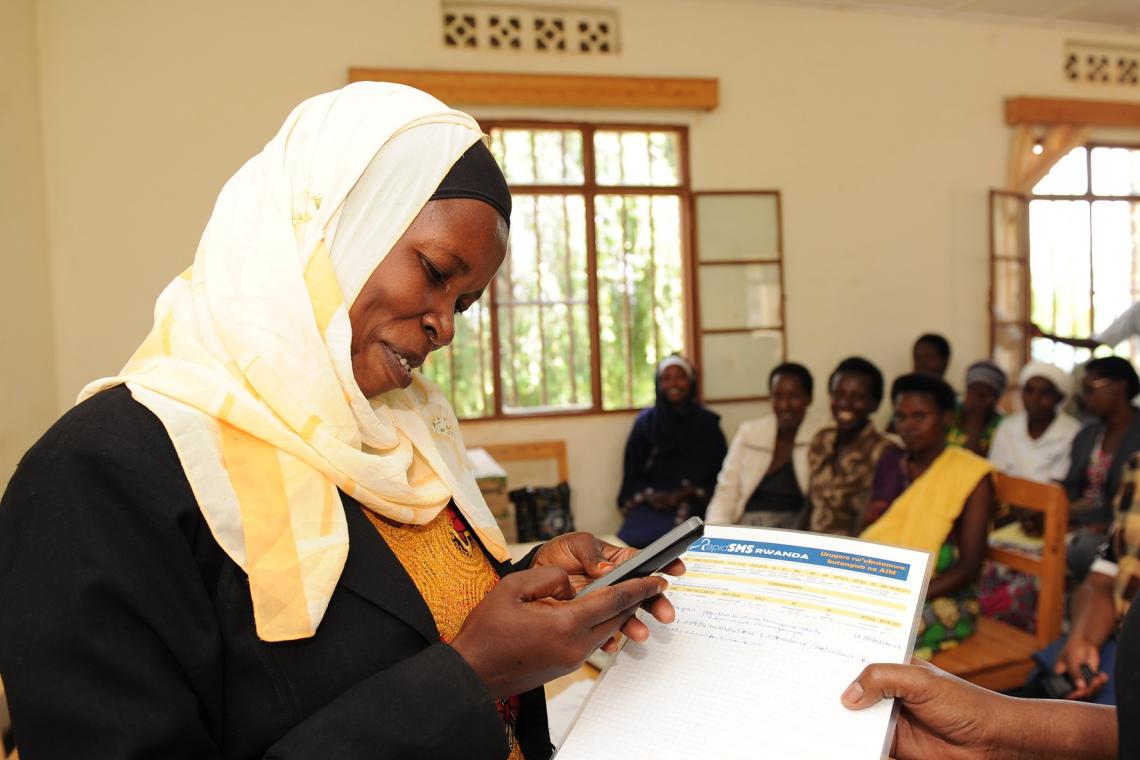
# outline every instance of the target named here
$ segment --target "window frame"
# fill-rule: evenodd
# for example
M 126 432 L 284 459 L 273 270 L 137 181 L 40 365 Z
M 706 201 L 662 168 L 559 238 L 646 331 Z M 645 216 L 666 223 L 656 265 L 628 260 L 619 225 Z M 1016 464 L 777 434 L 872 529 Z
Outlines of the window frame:
M 1092 152 L 1098 148 L 1120 148 L 1140 151 L 1140 142 L 1101 140 L 1093 139 L 1081 145 L 1086 151 L 1085 166 L 1087 184 L 1084 194 L 1039 194 L 1031 192 L 1025 194 L 1004 190 L 991 190 L 989 194 L 990 204 L 989 221 L 990 243 L 989 269 L 990 297 L 989 331 L 990 355 L 994 356 L 997 345 L 997 330 L 1012 323 L 1008 320 L 997 320 L 995 312 L 995 294 L 997 285 L 994 274 L 996 262 L 1004 260 L 1018 260 L 1022 266 L 1022 306 L 1025 322 L 1030 322 L 1033 311 L 1033 284 L 1031 263 L 1032 255 L 1029 231 L 1029 209 L 1032 201 L 1082 201 L 1087 203 L 1090 217 L 1089 232 L 1089 315 L 1090 335 L 1073 337 L 1090 338 L 1095 331 L 1095 298 L 1096 284 L 1093 268 L 1093 228 L 1091 217 L 1094 203 L 1100 201 L 1125 201 L 1140 207 L 1140 193 L 1120 195 L 1094 194 L 1093 186 Z M 996 232 L 992 201 L 998 196 L 1020 199 L 1024 203 L 1019 228 L 1021 257 L 997 256 L 994 238 Z M 1022 338 L 1022 351 L 1023 365 L 1032 359 L 1032 342 L 1034 338 L 1026 332 Z
M 704 190 L 691 192 L 692 205 L 689 232 L 691 238 L 689 256 L 690 280 L 692 284 L 692 322 L 686 326 L 692 328 L 693 336 L 690 340 L 692 355 L 697 366 L 703 368 L 703 338 L 708 335 L 719 335 L 760 333 L 778 333 L 780 337 L 780 363 L 788 361 L 785 268 L 782 196 L 780 191 L 775 189 L 737 189 L 733 190 Z M 695 204 L 698 197 L 722 197 L 726 196 L 770 196 L 775 200 L 777 249 L 775 258 L 717 259 L 702 260 L 697 242 L 699 231 Z M 700 314 L 700 273 L 702 267 L 735 266 L 755 265 L 779 267 L 779 327 L 752 327 L 704 328 Z M 707 398 L 710 403 L 744 403 L 770 400 L 770 395 L 765 382 L 759 386 L 764 390 L 759 394 L 753 395 Z M 706 401 L 705 393 L 706 383 L 701 383 L 699 389 L 701 400 Z
M 581 408 L 539 408 L 531 410 L 503 411 L 503 361 L 496 287 L 498 272 L 487 290 L 491 349 L 492 402 L 484 416 L 459 418 L 464 421 L 522 420 L 555 417 L 577 417 L 603 414 L 626 414 L 639 411 L 642 407 L 603 408 L 601 363 L 595 199 L 600 195 L 665 195 L 678 197 L 680 222 L 679 241 L 682 272 L 682 310 L 684 345 L 678 348 L 689 353 L 695 345 L 696 325 L 691 214 L 692 196 L 689 156 L 689 127 L 683 124 L 495 118 L 477 119 L 484 132 L 489 135 L 493 129 L 517 129 L 576 130 L 582 133 L 583 182 L 579 184 L 528 184 L 511 186 L 512 195 L 581 195 L 584 200 L 587 291 L 591 405 Z M 678 135 L 678 185 L 602 185 L 597 182 L 594 158 L 594 133 L 599 131 L 670 132 Z

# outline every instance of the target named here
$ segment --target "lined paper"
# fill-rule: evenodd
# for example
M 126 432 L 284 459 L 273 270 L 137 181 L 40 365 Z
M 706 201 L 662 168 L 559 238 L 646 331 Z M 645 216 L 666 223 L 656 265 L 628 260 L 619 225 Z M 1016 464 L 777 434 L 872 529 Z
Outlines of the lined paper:
M 839 537 L 784 530 L 712 526 L 684 555 L 687 574 L 671 581 L 669 596 L 677 611 L 676 623 L 665 627 L 646 617 L 652 635 L 646 643 L 628 642 L 610 667 L 600 677 L 556 755 L 559 760 L 585 760 L 608 756 L 671 758 L 845 758 L 863 760 L 886 757 L 892 727 L 892 700 L 860 712 L 847 711 L 839 702 L 840 694 L 869 662 L 908 662 L 929 572 L 930 554 Z

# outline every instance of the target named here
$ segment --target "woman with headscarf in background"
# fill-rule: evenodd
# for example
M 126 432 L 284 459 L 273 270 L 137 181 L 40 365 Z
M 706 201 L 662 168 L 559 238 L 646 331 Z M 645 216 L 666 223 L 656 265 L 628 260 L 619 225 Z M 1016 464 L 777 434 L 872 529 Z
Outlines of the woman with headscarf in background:
M 997 409 L 997 404 L 1006 389 L 1007 378 L 1005 372 L 993 362 L 984 360 L 973 363 L 967 370 L 965 395 L 963 401 L 957 405 L 947 433 L 947 441 L 949 445 L 965 448 L 982 457 L 987 457 L 993 436 L 1003 416 Z
M 455 316 L 479 299 L 505 255 L 511 196 L 475 121 L 421 92 L 402 86 L 361 83 L 302 102 L 272 141 L 225 184 L 191 267 L 169 285 L 156 303 L 154 328 L 118 376 L 89 384 L 75 406 L 23 458 L 0 507 L 0 660 L 18 746 L 26 757 L 363 758 L 542 758 L 551 754 L 541 683 L 572 669 L 620 628 L 637 639 L 649 632 L 631 613 L 665 583 L 648 577 L 575 601 L 573 591 L 630 554 L 578 533 L 551 541 L 512 568 L 503 539 L 472 477 L 454 414 L 437 387 L 415 370 L 431 351 L 451 343 Z M 672 619 L 666 600 L 650 602 L 658 619 Z
M 626 443 L 622 482 L 617 502 L 625 518 L 618 535 L 628 546 L 644 547 L 690 516 L 704 516 L 727 450 L 727 444 L 719 425 L 719 416 L 698 403 L 696 371 L 692 364 L 681 355 L 672 355 L 660 362 L 656 372 L 656 404 L 638 414 Z
M 988 457 L 1000 471 L 1013 476 L 1043 482 L 1061 481 L 1067 475 L 1072 442 L 1080 428 L 1080 423 L 1061 410 L 1073 393 L 1074 384 L 1071 376 L 1056 366 L 1037 361 L 1028 363 L 1021 371 L 1019 378 L 1023 411 L 1004 418 L 994 434 Z
M 998 470 L 1008 475 L 1046 483 L 1061 481 L 1068 471 L 1072 442 L 1081 424 L 1061 410 L 1072 395 L 1074 384 L 1071 376 L 1056 366 L 1040 362 L 1030 362 L 1021 371 L 1019 381 L 1023 411 L 1004 418 L 995 432 L 988 457 Z M 1035 577 L 997 563 L 986 563 L 978 593 L 982 613 L 1030 632 L 1034 631 L 1039 580 Z M 1011 522 L 1017 518 L 1033 533 L 1040 534 L 1040 516 L 1021 511 L 998 517 L 998 521 Z

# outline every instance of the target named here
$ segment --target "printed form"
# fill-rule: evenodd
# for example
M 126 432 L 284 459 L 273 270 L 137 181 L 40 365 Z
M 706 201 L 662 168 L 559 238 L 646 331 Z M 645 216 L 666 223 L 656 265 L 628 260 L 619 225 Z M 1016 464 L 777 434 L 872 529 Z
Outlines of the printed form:
M 868 663 L 908 663 L 932 561 L 927 553 L 846 538 L 774 529 L 709 526 L 683 557 L 688 572 L 672 580 L 668 595 L 676 610 L 676 622 L 665 627 L 645 616 L 653 635 L 643 644 L 629 641 L 599 679 L 556 754 L 558 760 L 590 760 L 601 757 L 706 758 L 841 758 L 864 760 L 886 757 L 893 728 L 891 699 L 862 712 L 847 711 L 839 696 Z

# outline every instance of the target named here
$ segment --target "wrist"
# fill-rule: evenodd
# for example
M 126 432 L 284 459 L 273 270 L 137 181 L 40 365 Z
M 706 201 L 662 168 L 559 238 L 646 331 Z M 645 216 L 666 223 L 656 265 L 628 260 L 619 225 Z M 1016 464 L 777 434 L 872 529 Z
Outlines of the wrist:
M 1116 708 L 1083 703 L 1054 700 L 1034 700 L 1003 697 L 1011 702 L 1010 708 L 995 725 L 996 739 L 990 746 L 994 752 L 987 758 L 994 760 L 1036 760 L 1042 757 L 1049 757 L 1058 760 L 1115 760 L 1117 753 Z

